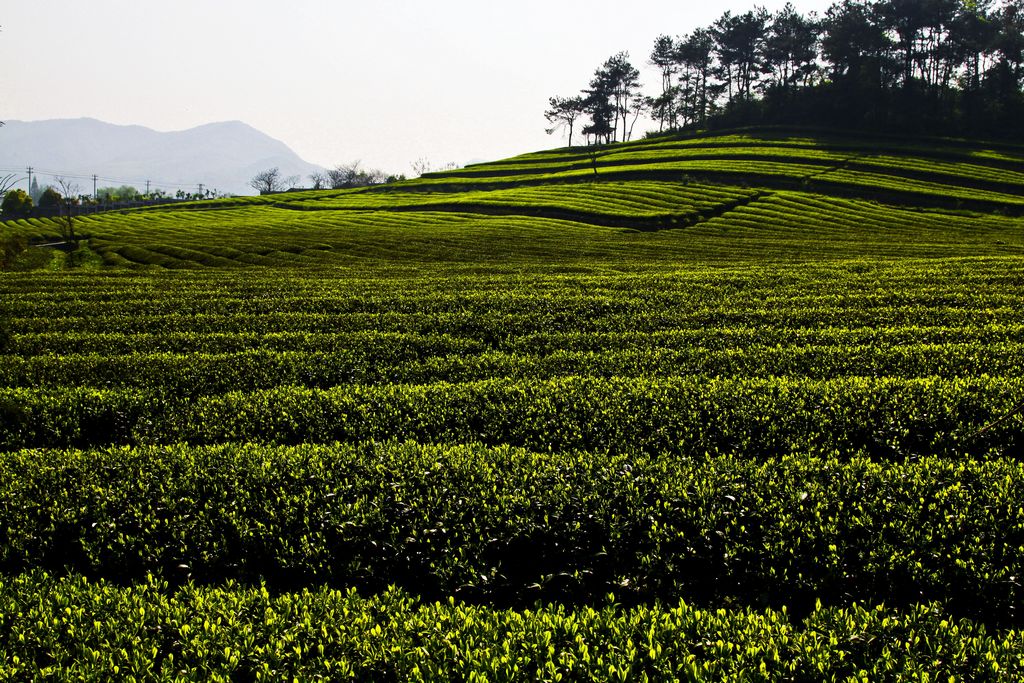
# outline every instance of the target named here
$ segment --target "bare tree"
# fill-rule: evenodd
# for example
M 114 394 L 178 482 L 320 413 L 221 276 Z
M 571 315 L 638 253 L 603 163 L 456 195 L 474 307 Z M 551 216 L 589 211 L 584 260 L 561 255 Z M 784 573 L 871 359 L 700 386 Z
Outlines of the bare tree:
M 57 218 L 57 222 L 60 235 L 64 241 L 73 245 L 77 249 L 80 237 L 75 233 L 75 225 L 76 221 L 75 208 L 78 203 L 80 188 L 76 183 L 62 177 L 58 176 L 54 178 L 60 195 L 59 212 Z
M 360 187 L 383 184 L 389 179 L 387 174 L 377 169 L 361 169 L 361 162 L 357 161 L 339 165 L 327 172 L 328 181 L 332 189 L 338 189 Z
M 430 161 L 423 157 L 422 157 L 411 163 L 411 166 L 415 177 L 419 177 L 427 173 L 431 172 L 432 168 Z
M 318 171 L 308 176 L 313 185 L 312 189 L 317 190 L 325 189 L 328 186 L 329 180 L 327 173 L 320 171 Z
M 359 160 L 350 163 L 338 165 L 334 168 L 327 171 L 329 182 L 332 189 L 339 189 L 355 186 L 355 181 L 360 171 L 360 162 Z
M 288 179 L 283 178 L 278 167 L 274 167 L 256 174 L 250 180 L 248 185 L 261 194 L 268 194 L 282 191 L 286 188 Z

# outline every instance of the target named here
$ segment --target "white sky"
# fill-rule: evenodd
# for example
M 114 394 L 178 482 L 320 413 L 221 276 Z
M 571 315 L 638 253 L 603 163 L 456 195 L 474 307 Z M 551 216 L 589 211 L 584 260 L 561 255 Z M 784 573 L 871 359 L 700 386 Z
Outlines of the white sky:
M 214 121 L 241 120 L 290 145 L 304 159 L 327 166 L 355 160 L 386 171 L 410 173 L 410 162 L 425 157 L 435 165 L 494 159 L 565 144 L 562 136 L 546 136 L 543 112 L 551 95 L 573 95 L 586 85 L 595 69 L 614 53 L 628 50 L 649 94 L 654 94 L 659 75 L 645 63 L 657 34 L 678 35 L 711 23 L 727 9 L 742 13 L 756 2 L 691 2 L 682 0 L 497 0 L 278 0 L 175 0 L 5 0 L 0 16 L 0 120 L 91 117 L 118 124 L 137 124 L 161 130 L 179 130 Z M 794 0 L 799 10 L 824 12 L 833 0 Z M 775 11 L 784 0 L 762 0 L 756 3 Z

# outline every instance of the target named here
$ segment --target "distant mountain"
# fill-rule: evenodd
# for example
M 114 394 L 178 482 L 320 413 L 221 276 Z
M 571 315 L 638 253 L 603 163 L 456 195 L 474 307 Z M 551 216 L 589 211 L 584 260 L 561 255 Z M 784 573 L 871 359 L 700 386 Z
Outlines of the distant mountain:
M 300 185 L 308 183 L 308 175 L 322 168 L 303 160 L 285 144 L 240 121 L 213 123 L 177 132 L 159 132 L 145 127 L 115 125 L 88 118 L 29 122 L 9 121 L 0 130 L 0 169 L 21 169 L 31 165 L 41 173 L 40 184 L 48 182 L 50 173 L 72 176 L 100 176 L 99 186 L 130 184 L 144 191 L 146 179 L 153 181 L 153 187 L 173 192 L 180 189 L 192 192 L 200 182 L 207 188 L 235 194 L 255 194 L 247 184 L 252 175 L 272 167 L 279 167 L 283 176 L 300 175 Z M 75 178 L 84 192 L 92 192 L 92 181 Z

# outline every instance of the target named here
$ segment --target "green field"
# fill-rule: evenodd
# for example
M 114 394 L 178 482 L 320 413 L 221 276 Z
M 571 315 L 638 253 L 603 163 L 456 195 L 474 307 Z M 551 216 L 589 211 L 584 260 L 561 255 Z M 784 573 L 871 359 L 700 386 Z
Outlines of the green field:
M 348 680 L 924 680 L 1020 680 L 1024 675 L 1024 416 L 1024 147 L 945 140 L 908 141 L 743 131 L 542 152 L 371 189 L 304 192 L 97 214 L 78 221 L 86 245 L 75 268 L 62 268 L 60 251 L 31 260 L 51 267 L 0 274 L 0 672 L 13 679 Z M 0 224 L 3 233 L 44 239 L 59 234 L 52 221 L 33 219 Z

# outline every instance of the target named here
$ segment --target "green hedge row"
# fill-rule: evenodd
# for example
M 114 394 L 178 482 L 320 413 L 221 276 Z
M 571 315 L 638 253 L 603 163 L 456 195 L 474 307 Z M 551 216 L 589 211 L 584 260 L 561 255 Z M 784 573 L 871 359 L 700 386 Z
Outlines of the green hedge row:
M 953 681 L 1017 681 L 1024 675 L 1024 637 L 1017 631 L 990 633 L 976 623 L 946 619 L 935 607 L 919 606 L 904 611 L 882 608 L 817 609 L 804 622 L 794 622 L 786 613 L 696 609 L 686 604 L 625 609 L 612 605 L 575 611 L 550 606 L 519 612 L 467 606 L 454 602 L 422 603 L 394 591 L 366 599 L 353 592 L 322 590 L 273 595 L 264 588 L 186 588 L 173 592 L 154 580 L 127 589 L 77 578 L 57 579 L 35 573 L 0 581 L 0 675 L 17 680 L 147 680 L 262 681 L 301 680 L 366 681 L 849 681 L 876 680 Z
M 732 269 L 687 266 L 686 270 L 662 272 L 629 271 L 602 275 L 545 273 L 529 280 L 509 273 L 460 272 L 450 265 L 421 271 L 418 277 L 385 268 L 376 278 L 343 272 L 304 274 L 302 278 L 273 279 L 263 271 L 210 271 L 191 278 L 171 275 L 90 275 L 94 280 L 66 273 L 38 275 L 35 281 L 12 275 L 0 281 L 0 313 L 17 319 L 62 322 L 56 318 L 70 318 L 74 322 L 104 316 L 127 318 L 169 317 L 167 331 L 195 316 L 256 316 L 417 314 L 477 317 L 498 312 L 505 316 L 570 315 L 589 323 L 587 316 L 626 316 L 643 320 L 654 313 L 673 321 L 698 314 L 736 314 L 744 312 L 775 312 L 777 316 L 816 315 L 828 317 L 832 314 L 891 314 L 886 308 L 927 311 L 948 306 L 978 315 L 996 308 L 1001 315 L 1021 314 L 1013 305 L 1021 296 L 1020 263 L 1006 258 L 902 262 L 902 268 L 884 261 L 837 264 L 784 264 L 774 270 L 766 268 Z M 764 210 L 783 211 L 796 200 L 786 197 Z M 936 214 L 907 212 L 908 216 L 919 215 L 921 221 L 936 219 Z M 978 237 L 996 238 L 1000 235 L 984 230 Z M 958 216 L 960 222 L 970 222 L 971 216 Z M 807 212 L 823 210 L 808 204 Z
M 614 377 L 609 379 L 573 376 L 553 379 L 499 379 L 460 384 L 394 385 L 351 385 L 325 389 L 285 386 L 266 390 L 177 398 L 135 389 L 0 389 L 0 451 L 32 447 L 81 447 L 125 443 L 214 443 L 238 441 L 289 443 L 407 439 L 433 443 L 475 442 L 516 445 L 542 451 L 580 450 L 674 454 L 700 457 L 708 453 L 743 453 L 754 459 L 796 452 L 865 452 L 875 457 L 900 458 L 909 455 L 1015 453 L 1024 435 L 1024 421 L 1011 410 L 1024 393 L 1024 381 L 1017 378 L 913 379 L 847 377 L 826 381 L 780 378 L 735 379 Z
M 6 321 L 12 336 L 43 333 L 187 334 L 364 333 L 406 333 L 429 336 L 468 336 L 491 345 L 521 336 L 566 333 L 654 333 L 711 328 L 821 329 L 825 328 L 968 327 L 992 324 L 1024 325 L 1024 311 L 1018 306 L 1022 293 L 1013 292 L 1005 297 L 976 295 L 972 304 L 951 296 L 944 302 L 915 301 L 902 304 L 881 304 L 869 301 L 854 301 L 845 306 L 827 302 L 801 307 L 787 307 L 782 302 L 763 301 L 756 305 L 698 305 L 683 300 L 669 310 L 639 301 L 628 307 L 598 299 L 587 302 L 554 301 L 546 306 L 534 303 L 532 309 L 515 310 L 498 302 L 471 307 L 458 311 L 429 311 L 427 297 L 402 303 L 411 307 L 422 306 L 419 311 L 404 311 L 398 306 L 389 311 L 344 313 L 279 312 L 261 310 L 218 313 L 201 310 L 189 314 L 118 311 L 116 306 L 95 305 L 76 310 L 33 312 L 33 317 L 11 317 Z
M 283 447 L 248 446 L 118 448 L 99 451 L 23 451 L 0 456 L 0 565 L 7 574 L 36 566 L 132 582 L 152 571 L 173 581 L 263 580 L 289 589 L 319 583 L 379 590 L 393 583 L 427 597 L 453 596 L 493 604 L 530 604 L 538 598 L 590 603 L 609 591 L 635 602 L 684 598 L 703 605 L 785 605 L 802 614 L 819 598 L 830 604 L 861 600 L 895 605 L 940 600 L 953 612 L 995 623 L 1020 623 L 1024 564 L 1024 464 L 1006 460 L 956 462 L 934 458 L 885 465 L 863 458 L 792 456 L 762 461 L 730 457 L 695 460 L 633 455 L 535 454 L 515 448 L 373 444 Z
M 171 353 L 212 354 L 240 353 L 248 350 L 319 353 L 371 353 L 386 349 L 391 356 L 417 357 L 450 353 L 477 354 L 492 350 L 531 355 L 547 355 L 558 351 L 599 352 L 612 350 L 633 352 L 658 350 L 739 352 L 766 347 L 808 347 L 822 349 L 841 347 L 895 349 L 902 346 L 971 346 L 979 349 L 1024 343 L 1024 324 L 978 324 L 967 327 L 905 325 L 878 327 L 705 327 L 651 331 L 594 332 L 577 331 L 519 332 L 500 338 L 492 334 L 489 346 L 472 337 L 441 333 L 377 332 L 373 331 L 323 332 L 154 332 L 128 333 L 124 332 L 58 331 L 12 334 L 2 348 L 9 356 L 72 355 L 100 354 L 106 356 Z
M 658 377 L 697 375 L 709 377 L 757 377 L 784 375 L 823 379 L 848 376 L 943 377 L 1024 375 L 1024 344 L 998 343 L 984 346 L 971 344 L 880 347 L 797 346 L 717 350 L 699 348 L 584 351 L 564 349 L 540 356 L 506 352 L 456 353 L 442 347 L 438 355 L 409 348 L 356 349 L 331 353 L 250 350 L 232 354 L 135 354 L 107 357 L 97 354 L 75 354 L 28 357 L 0 356 L 0 387 L 136 387 L 157 391 L 196 395 L 272 388 L 283 385 L 325 388 L 346 384 L 462 382 L 501 378 L 550 378 L 568 375 Z

